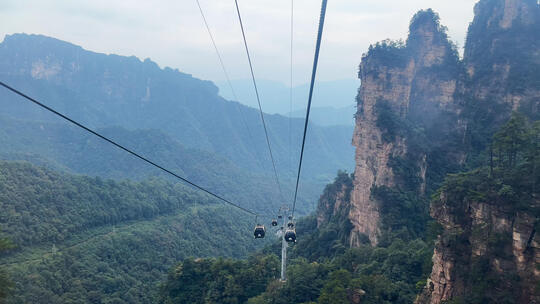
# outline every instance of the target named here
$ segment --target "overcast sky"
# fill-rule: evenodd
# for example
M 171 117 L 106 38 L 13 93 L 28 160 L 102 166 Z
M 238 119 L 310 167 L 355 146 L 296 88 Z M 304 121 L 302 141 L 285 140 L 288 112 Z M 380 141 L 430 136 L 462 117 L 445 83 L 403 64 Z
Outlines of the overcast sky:
M 222 81 L 224 77 L 202 20 L 195 0 L 163 0 L 141 1 L 101 0 L 82 1 L 72 0 L 0 0 L 0 35 L 24 32 L 50 36 L 71 42 L 91 51 L 150 58 L 162 67 L 169 66 L 203 79 Z M 329 0 L 323 42 L 320 59 L 319 80 L 354 79 L 361 56 L 371 43 L 388 38 L 395 39 L 406 38 L 409 21 L 413 14 L 420 9 L 432 8 L 440 14 L 443 24 L 448 27 L 451 39 L 463 46 L 467 27 L 473 16 L 474 0 Z M 291 0 L 239 0 L 240 7 L 257 78 L 280 81 L 285 84 L 289 83 L 290 22 Z M 199 0 L 202 6 L 232 79 L 244 79 L 250 77 L 233 0 Z M 320 6 L 320 0 L 294 0 L 294 84 L 308 83 L 312 63 Z

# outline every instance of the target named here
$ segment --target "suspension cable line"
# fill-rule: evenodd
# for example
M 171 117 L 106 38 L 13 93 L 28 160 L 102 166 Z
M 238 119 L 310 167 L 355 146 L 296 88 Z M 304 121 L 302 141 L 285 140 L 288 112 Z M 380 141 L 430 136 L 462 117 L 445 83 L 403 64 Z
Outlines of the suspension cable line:
M 196 0 L 200 13 L 206 28 L 207 32 L 208 33 L 217 56 L 225 77 L 228 85 L 231 91 L 233 97 L 236 102 L 235 103 L 237 109 L 240 115 L 242 121 L 245 127 L 252 142 L 254 142 L 252 134 L 243 112 L 239 103 L 239 99 L 237 96 L 231 81 L 220 52 L 218 48 L 213 35 L 210 28 L 203 10 L 200 4 L 199 0 Z M 258 157 L 255 158 L 259 163 L 261 165 Z
M 161 166 L 141 155 L 121 145 L 84 125 L 49 107 L 33 98 L 10 86 L 1 81 L 0 80 L 0 85 L 14 93 L 26 99 L 48 111 L 77 126 L 124 151 L 149 164 L 175 177 L 197 189 L 200 190 L 221 201 L 254 216 L 258 216 L 258 214 L 246 208 L 232 202 L 196 184 Z
M 290 77 L 289 108 L 289 122 L 288 120 L 289 128 L 288 132 L 289 138 L 289 150 L 288 148 L 289 154 L 289 165 L 290 169 L 294 174 L 294 169 L 292 163 L 293 163 L 292 158 L 292 113 L 293 91 L 293 50 L 294 16 L 294 0 L 291 0 L 291 5 L 290 10 L 291 8 L 290 23 Z
M 196 0 L 200 13 L 206 28 L 207 32 L 208 33 L 216 53 L 223 71 L 232 94 L 236 101 L 238 101 L 238 100 L 237 96 L 233 87 L 228 73 L 226 69 L 220 52 L 218 48 L 213 35 L 211 31 L 208 23 L 202 8 L 200 4 L 199 0 Z
M 267 144 L 272 164 L 278 190 L 282 200 L 283 200 L 283 195 L 279 181 L 278 175 L 272 151 L 268 134 L 267 128 L 264 117 L 260 100 L 260 98 L 257 86 L 252 63 L 248 46 L 246 38 L 242 20 L 237 0 L 235 0 L 236 9 L 241 29 L 244 44 L 250 69 L 251 75 L 252 80 L 258 104 L 261 119 L 263 126 Z
M 319 23 L 317 39 L 312 72 L 311 79 L 308 101 L 306 113 L 304 129 L 301 150 L 298 168 L 295 190 L 292 211 L 292 216 L 294 216 L 298 190 L 303 158 L 305 144 L 308 125 L 311 106 L 313 92 L 316 74 L 318 62 L 319 54 L 323 31 L 324 25 L 325 16 L 326 12 L 327 0 L 322 0 L 321 10 Z

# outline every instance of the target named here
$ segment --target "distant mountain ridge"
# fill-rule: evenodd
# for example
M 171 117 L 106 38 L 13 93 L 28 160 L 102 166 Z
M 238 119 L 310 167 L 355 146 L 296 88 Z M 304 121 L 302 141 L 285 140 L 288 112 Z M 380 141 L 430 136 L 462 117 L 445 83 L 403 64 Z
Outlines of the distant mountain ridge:
M 343 126 L 354 125 L 354 114 L 356 111 L 356 105 L 352 104 L 344 107 L 339 108 L 329 107 L 312 107 L 310 114 L 310 120 L 319 125 L 324 126 Z M 305 117 L 306 109 L 294 111 L 289 115 L 296 118 L 296 117 L 300 118 Z
M 155 129 L 160 130 L 178 140 L 187 147 L 205 150 L 226 157 L 240 167 L 269 174 L 271 169 L 258 111 L 224 99 L 218 95 L 218 89 L 213 83 L 197 79 L 192 76 L 170 68 L 160 69 L 157 64 L 148 59 L 141 61 L 135 57 L 127 57 L 94 53 L 77 46 L 56 39 L 38 35 L 15 34 L 6 36 L 0 47 L 0 75 L 4 81 L 93 128 L 120 126 L 129 130 L 144 129 Z M 353 150 L 349 143 L 353 126 L 322 127 L 312 124 L 307 141 L 305 163 L 305 177 L 316 176 L 329 180 L 338 169 L 352 168 Z M 270 138 L 280 175 L 292 179 L 292 169 L 298 156 L 303 123 L 303 119 L 292 119 L 292 146 L 289 146 L 289 118 L 278 115 L 266 115 Z M 30 104 L 23 102 L 6 90 L 0 90 L 0 105 L 4 110 L 4 114 L 27 120 L 58 121 L 54 117 Z
M 353 104 L 355 99 L 359 83 L 358 79 L 352 78 L 330 81 L 317 81 L 314 86 L 313 107 L 324 107 L 341 108 Z M 258 79 L 257 84 L 263 105 L 263 110 L 268 113 L 276 113 L 284 115 L 290 112 L 290 88 L 282 83 L 263 79 Z M 237 97 L 242 104 L 253 107 L 257 107 L 256 99 L 252 84 L 250 79 L 239 79 L 231 81 Z M 293 112 L 306 107 L 307 103 L 309 88 L 309 84 L 306 83 L 301 85 L 293 86 L 292 95 L 292 107 Z M 230 100 L 234 100 L 231 90 L 227 82 L 216 82 L 219 89 L 220 95 Z

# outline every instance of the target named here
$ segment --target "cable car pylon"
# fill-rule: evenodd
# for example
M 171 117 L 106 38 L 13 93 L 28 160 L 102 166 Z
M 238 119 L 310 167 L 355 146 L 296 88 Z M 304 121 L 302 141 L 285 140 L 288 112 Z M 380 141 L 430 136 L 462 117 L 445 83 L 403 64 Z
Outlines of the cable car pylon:
M 289 209 L 287 206 L 282 206 L 280 209 L 278 218 L 283 220 L 282 225 L 280 228 L 281 232 L 282 247 L 281 254 L 281 269 L 280 280 L 283 282 L 287 281 L 286 280 L 286 266 L 287 252 L 288 242 L 287 242 L 285 237 L 286 231 L 287 218 L 289 218 L 285 215 L 288 213 Z

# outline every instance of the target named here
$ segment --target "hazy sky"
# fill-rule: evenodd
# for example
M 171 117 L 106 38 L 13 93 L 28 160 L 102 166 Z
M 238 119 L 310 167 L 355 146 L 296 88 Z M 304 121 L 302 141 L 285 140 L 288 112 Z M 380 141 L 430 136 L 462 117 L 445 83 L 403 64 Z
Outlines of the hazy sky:
M 158 0 L 150 1 L 94 0 L 90 1 L 64 0 L 0 0 L 0 36 L 21 32 L 47 35 L 74 43 L 92 51 L 150 58 L 162 67 L 169 66 L 203 79 L 222 81 L 224 77 L 203 23 L 195 0 Z M 323 44 L 321 51 L 318 79 L 327 80 L 354 78 L 361 56 L 371 43 L 388 38 L 394 39 L 406 38 L 410 18 L 419 9 L 432 8 L 440 14 L 443 24 L 448 27 L 451 39 L 463 46 L 467 27 L 473 16 L 474 0 L 329 0 Z M 241 10 L 257 78 L 289 83 L 290 14 L 291 0 L 238 0 Z M 232 79 L 244 79 L 250 77 L 233 0 L 199 0 L 204 10 Z M 320 7 L 320 0 L 294 0 L 294 84 L 302 84 L 309 80 Z

